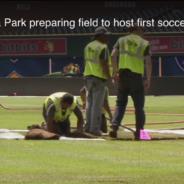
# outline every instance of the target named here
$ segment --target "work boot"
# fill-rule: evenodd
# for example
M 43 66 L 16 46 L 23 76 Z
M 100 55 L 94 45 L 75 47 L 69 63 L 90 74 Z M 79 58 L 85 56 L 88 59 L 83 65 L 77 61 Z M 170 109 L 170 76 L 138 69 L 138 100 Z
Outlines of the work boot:
M 136 141 L 140 140 L 140 131 L 136 131 L 135 133 L 134 131 L 134 140 L 138 140 Z
M 110 126 L 111 130 L 109 133 L 109 136 L 113 138 L 117 138 L 117 134 L 118 128 L 117 126 L 112 126 L 114 125 Z

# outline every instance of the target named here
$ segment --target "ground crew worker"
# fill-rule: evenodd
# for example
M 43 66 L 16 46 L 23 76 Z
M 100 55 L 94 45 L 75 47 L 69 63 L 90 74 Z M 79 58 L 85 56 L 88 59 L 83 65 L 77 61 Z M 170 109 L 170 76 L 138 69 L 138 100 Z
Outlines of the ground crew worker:
M 70 120 L 69 118 L 73 111 L 77 118 L 77 131 L 82 132 L 83 130 L 84 120 L 82 112 L 78 104 L 77 100 L 78 99 L 71 94 L 66 92 L 57 92 L 59 93 L 55 93 L 46 98 L 46 99 L 43 105 L 43 110 L 42 114 L 44 118 L 46 124 L 46 128 L 48 132 L 56 133 L 57 134 L 61 136 L 65 134 L 66 133 L 70 132 Z
M 95 35 L 90 43 L 85 47 L 84 52 L 85 63 L 84 78 L 84 79 L 86 83 L 87 94 L 86 123 L 84 127 L 84 131 L 98 136 L 103 135 L 103 132 L 100 131 L 101 123 L 101 118 L 104 98 L 105 92 L 105 81 L 109 81 L 111 85 L 113 85 L 112 72 L 111 59 L 109 51 L 107 45 L 108 37 L 111 33 L 104 27 L 98 27 L 95 31 Z
M 106 87 L 104 100 L 103 109 L 101 120 L 101 125 L 100 129 L 103 133 L 107 133 L 107 121 L 105 115 L 108 114 L 111 121 L 112 119 L 112 115 L 109 104 L 108 100 L 109 94 L 109 92 L 108 87 Z M 84 86 L 80 91 L 81 101 L 82 99 L 83 105 L 84 110 L 86 107 L 86 86 Z
M 149 44 L 149 42 L 142 38 L 144 34 L 144 28 L 139 26 L 136 22 L 132 27 L 129 28 L 130 35 L 122 37 L 120 37 L 115 45 L 113 50 L 111 54 L 111 58 L 113 67 L 115 81 L 118 82 L 117 103 L 114 115 L 112 122 L 112 131 L 117 132 L 123 118 L 126 108 L 128 100 L 128 95 L 130 95 L 134 103 L 135 110 L 136 128 L 135 139 L 139 139 L 140 129 L 144 129 L 145 119 L 144 105 L 145 101 L 144 88 L 142 77 L 144 74 L 144 60 L 145 58 L 146 66 L 147 79 L 145 82 L 145 87 L 148 89 L 150 85 L 151 75 L 152 70 L 151 55 Z M 117 58 L 119 55 L 119 72 L 117 66 Z

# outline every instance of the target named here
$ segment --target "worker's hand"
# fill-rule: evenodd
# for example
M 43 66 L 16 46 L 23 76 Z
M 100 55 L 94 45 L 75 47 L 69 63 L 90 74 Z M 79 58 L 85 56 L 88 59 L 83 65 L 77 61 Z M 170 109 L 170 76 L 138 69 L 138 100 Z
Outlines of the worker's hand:
M 113 75 L 113 78 L 116 83 L 120 82 L 119 81 L 119 74 L 117 73 Z
M 115 85 L 115 81 L 112 79 L 108 81 L 109 85 L 109 87 L 114 87 Z
M 146 80 L 144 84 L 146 90 L 148 90 L 150 87 L 150 80 Z
M 83 109 L 86 109 L 86 103 L 84 102 L 82 106 Z
M 83 132 L 83 127 L 85 123 L 84 118 L 83 120 L 83 116 L 79 116 L 81 117 L 78 117 L 77 126 L 77 128 L 75 132 L 78 133 L 76 132 L 81 133 Z
M 113 118 L 112 114 L 109 114 L 110 124 L 112 122 L 112 118 Z

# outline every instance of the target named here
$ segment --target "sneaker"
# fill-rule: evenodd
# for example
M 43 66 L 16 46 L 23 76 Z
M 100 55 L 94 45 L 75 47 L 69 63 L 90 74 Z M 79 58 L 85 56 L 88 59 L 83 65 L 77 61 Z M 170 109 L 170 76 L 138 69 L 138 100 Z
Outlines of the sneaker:
M 134 140 L 140 140 L 140 137 L 138 132 L 134 132 Z
M 117 132 L 118 131 L 118 127 L 116 126 L 111 125 L 111 127 L 110 125 L 111 131 Z

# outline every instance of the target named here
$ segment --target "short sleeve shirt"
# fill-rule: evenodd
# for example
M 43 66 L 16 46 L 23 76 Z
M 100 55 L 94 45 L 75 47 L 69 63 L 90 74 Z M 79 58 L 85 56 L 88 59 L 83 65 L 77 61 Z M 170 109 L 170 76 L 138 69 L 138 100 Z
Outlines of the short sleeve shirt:
M 44 111 L 45 115 L 51 118 L 55 118 L 54 117 L 56 110 L 54 102 L 50 99 L 49 99 L 48 103 L 48 107 L 47 112 L 44 107 Z M 81 117 L 82 116 L 82 112 L 77 102 L 76 108 L 73 110 L 74 114 L 78 117 Z M 63 110 L 62 113 L 64 116 L 66 112 L 66 110 Z
M 109 49 L 105 48 L 101 51 L 100 58 L 100 60 L 103 60 L 108 61 L 108 50 Z

